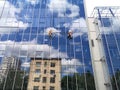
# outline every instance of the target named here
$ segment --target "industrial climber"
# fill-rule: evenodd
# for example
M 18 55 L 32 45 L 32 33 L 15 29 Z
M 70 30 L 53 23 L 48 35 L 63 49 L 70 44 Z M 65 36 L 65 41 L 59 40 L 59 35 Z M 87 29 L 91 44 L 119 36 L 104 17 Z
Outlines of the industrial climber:
M 72 31 L 70 29 L 68 32 L 68 36 L 67 37 L 68 39 L 72 39 Z
M 51 29 L 48 33 L 50 39 L 51 37 L 52 39 L 52 31 Z

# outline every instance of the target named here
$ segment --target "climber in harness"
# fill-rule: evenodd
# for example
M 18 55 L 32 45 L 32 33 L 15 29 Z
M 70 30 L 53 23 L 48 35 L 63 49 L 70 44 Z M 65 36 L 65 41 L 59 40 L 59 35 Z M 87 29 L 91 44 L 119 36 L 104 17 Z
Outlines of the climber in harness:
M 53 34 L 51 29 L 48 33 L 50 40 L 52 38 L 52 34 Z
M 72 31 L 70 31 L 72 30 L 68 31 L 68 36 L 67 37 L 68 39 L 72 39 Z

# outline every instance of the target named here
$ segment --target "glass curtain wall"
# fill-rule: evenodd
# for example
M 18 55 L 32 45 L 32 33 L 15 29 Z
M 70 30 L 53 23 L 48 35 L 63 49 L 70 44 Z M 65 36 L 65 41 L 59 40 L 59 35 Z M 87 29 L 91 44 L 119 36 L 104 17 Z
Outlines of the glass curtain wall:
M 99 21 L 98 28 L 98 40 L 101 36 L 101 40 L 102 40 L 105 53 L 105 57 L 107 61 L 109 72 L 109 74 L 110 76 L 113 89 L 114 90 L 120 90 L 120 23 L 119 25 L 120 21 L 120 7 L 99 7 L 95 8 L 95 9 L 93 13 L 93 16 L 97 17 L 98 21 Z
M 44 74 L 47 73 L 59 73 L 61 76 L 60 84 L 61 82 L 61 90 L 95 90 L 93 74 L 91 63 L 90 51 L 89 49 L 87 29 L 85 19 L 83 0 L 0 0 L 0 90 L 28 90 L 27 88 L 29 81 L 30 72 L 32 72 L 32 78 L 36 79 L 31 81 L 35 82 L 36 81 L 43 82 L 33 75 L 36 73 Z M 53 71 L 49 71 L 48 72 L 49 68 L 43 72 L 41 72 L 43 68 L 38 69 L 35 71 L 30 71 L 31 62 L 32 62 L 31 58 L 45 58 L 49 59 L 50 62 L 52 58 L 61 58 L 61 63 L 59 64 L 62 69 L 58 72 Z M 29 90 L 45 90 L 46 87 L 44 85 L 43 89 L 39 89 L 42 87 L 36 86 Z M 107 52 L 114 53 L 118 53 L 113 46 L 112 49 Z M 115 56 L 119 54 L 112 54 L 116 61 L 117 65 L 119 61 L 117 56 Z M 119 33 L 115 33 L 110 36 L 119 37 Z M 40 66 L 42 63 L 37 62 L 35 66 Z M 54 86 L 50 86 L 49 90 L 54 90 Z M 119 46 L 120 43 L 117 42 L 113 44 Z M 105 40 L 110 37 L 105 35 Z M 46 81 L 48 77 L 44 77 L 44 81 Z M 119 65 L 115 69 L 117 72 Z M 116 50 L 120 49 L 117 46 Z M 119 39 L 115 39 L 116 41 Z M 109 43 L 112 44 L 114 43 Z M 51 81 L 52 82 L 55 80 Z

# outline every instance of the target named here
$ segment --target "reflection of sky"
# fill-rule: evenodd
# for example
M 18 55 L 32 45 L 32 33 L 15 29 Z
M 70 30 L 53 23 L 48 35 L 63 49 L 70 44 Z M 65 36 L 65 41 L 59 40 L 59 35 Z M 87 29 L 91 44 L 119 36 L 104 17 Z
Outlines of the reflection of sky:
M 114 18 L 116 17 L 112 18 L 102 18 L 101 20 L 100 31 L 102 35 L 102 39 L 105 53 L 109 69 L 111 74 L 112 74 L 119 69 L 120 69 L 120 24 L 119 26 L 120 18 L 118 17 Z
M 98 11 L 92 16 L 97 16 L 97 15 L 99 16 L 98 19 L 99 17 L 98 22 L 98 26 L 99 26 L 98 28 L 100 32 L 99 34 L 101 34 L 97 37 L 99 38 L 100 35 L 102 35 L 102 40 L 105 53 L 106 59 L 107 59 L 107 63 L 109 68 L 110 74 L 112 74 L 116 71 L 120 69 L 120 63 L 119 65 L 120 61 L 120 23 L 119 25 L 120 21 L 120 17 L 119 13 L 118 15 L 119 11 L 120 8 L 113 7 L 109 7 L 105 9 L 104 10 L 101 6 L 100 8 L 97 8 L 93 11 Z M 117 11 L 118 9 L 118 13 Z
M 0 65 L 2 62 L 2 57 L 0 57 Z
M 56 0 L 58 1 L 52 0 L 40 0 L 42 1 L 37 0 L 31 1 L 33 0 L 8 0 L 5 6 L 10 8 L 4 8 L 8 10 L 8 12 L 3 11 L 3 13 L 13 13 L 13 15 L 9 14 L 11 15 L 1 16 L 6 20 L 3 24 L 3 26 L 14 26 L 10 28 L 6 28 L 0 29 L 0 31 L 1 35 L 0 40 L 1 45 L 6 46 L 5 51 L 6 56 L 15 56 L 20 57 L 21 62 L 23 67 L 24 66 L 28 67 L 27 66 L 29 62 L 26 58 L 33 57 L 47 57 L 45 56 L 52 57 L 57 57 L 66 58 L 65 61 L 67 61 L 67 58 L 71 60 L 70 62 L 74 63 L 75 62 L 81 63 L 82 67 L 80 65 L 79 68 L 74 68 L 74 70 L 81 71 L 83 71 L 79 69 L 82 68 L 85 64 L 87 67 L 91 67 L 90 60 L 89 48 L 87 37 L 86 29 L 86 25 L 84 17 L 84 10 L 82 0 L 78 2 L 79 1 L 73 0 Z M 67 36 L 67 32 L 72 29 L 73 33 L 73 39 L 68 41 Z M 54 29 L 53 33 L 54 32 L 52 40 L 49 39 L 48 32 L 50 28 Z M 76 61 L 75 61 L 71 59 L 76 59 Z M 14 27 L 18 27 L 19 28 L 14 28 Z M 0 6 L 0 7 L 4 7 L 2 6 Z M 4 51 L 5 50 L 1 51 L 4 52 Z
M 84 68 L 91 71 L 90 51 L 89 49 L 87 33 L 87 29 L 86 25 L 85 20 L 83 1 L 81 0 L 29 0 L 8 0 L 5 6 L 3 13 L 2 18 L 0 21 L 0 24 L 3 20 L 5 22 L 0 25 L 9 27 L 12 26 L 11 28 L 0 28 L 0 37 L 1 49 L 0 47 L 1 52 L 0 53 L 2 58 L 2 53 L 5 52 L 5 56 L 16 56 L 21 58 L 26 57 L 26 58 L 33 57 L 46 57 L 44 56 L 53 57 L 60 57 L 67 61 L 67 59 L 71 59 L 71 61 L 72 62 L 74 62 L 74 60 L 72 61 L 72 59 L 77 59 L 75 62 L 83 63 L 82 64 L 82 68 L 80 65 L 79 68 L 72 68 L 72 69 L 82 72 Z M 115 55 L 119 52 L 117 47 L 120 46 L 119 40 L 117 40 L 118 45 L 114 45 L 110 46 L 111 44 L 109 46 L 110 49 L 114 49 L 109 51 L 110 53 L 116 53 Z M 106 46 L 108 42 L 105 42 L 106 38 L 110 37 L 111 38 L 107 40 L 112 42 L 112 40 L 116 42 L 115 39 L 114 35 L 108 34 L 110 35 L 102 35 L 104 36 L 103 40 L 105 43 L 105 47 L 108 48 L 108 46 Z M 109 18 L 105 18 L 100 20 L 104 21 L 103 22 L 103 26 L 107 27 L 111 26 Z M 74 31 L 73 32 L 73 39 L 68 41 L 67 36 L 67 32 L 70 30 Z M 49 32 L 50 28 L 54 29 L 53 32 L 53 36 L 52 40 L 50 40 L 48 34 L 47 29 Z M 119 54 L 117 58 L 114 54 L 109 54 L 114 56 L 111 57 L 117 60 L 115 64 L 117 64 L 118 58 L 119 60 Z M 29 63 L 30 62 L 25 60 L 27 59 L 21 59 L 23 64 L 27 62 Z M 115 34 L 116 38 L 120 36 L 119 35 Z M 0 4 L 0 8 L 1 6 L 3 9 L 3 5 Z M 107 56 L 108 52 L 106 48 Z M 3 2 L 4 1 L 0 1 L 2 4 Z M 114 39 L 112 39 L 112 35 Z M 1 8 L 0 11 L 1 13 Z
M 111 34 L 107 35 L 103 35 L 102 39 L 103 37 L 103 40 L 104 44 L 103 44 L 105 48 L 106 58 L 108 59 L 108 63 L 109 67 L 111 70 L 114 69 L 114 70 L 117 69 L 115 70 L 120 69 L 120 36 L 119 38 L 120 34 L 118 33 L 113 34 L 115 35 Z M 111 65 L 113 65 L 113 69 L 112 67 L 111 69 Z M 110 72 L 112 73 L 113 71 Z

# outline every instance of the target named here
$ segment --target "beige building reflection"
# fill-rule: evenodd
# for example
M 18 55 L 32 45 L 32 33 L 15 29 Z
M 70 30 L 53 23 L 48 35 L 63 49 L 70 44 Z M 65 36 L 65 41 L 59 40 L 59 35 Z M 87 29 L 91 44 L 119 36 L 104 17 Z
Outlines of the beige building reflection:
M 30 69 L 28 84 L 28 88 L 26 89 L 31 90 L 61 90 L 61 73 L 60 75 L 61 69 L 61 59 L 59 58 L 60 59 L 56 58 L 47 59 L 43 58 L 31 58 Z

